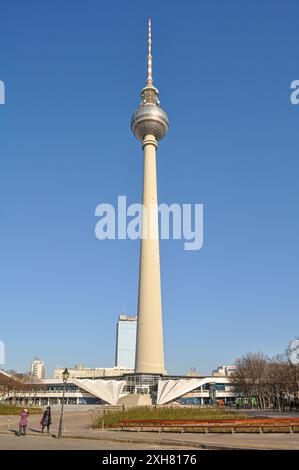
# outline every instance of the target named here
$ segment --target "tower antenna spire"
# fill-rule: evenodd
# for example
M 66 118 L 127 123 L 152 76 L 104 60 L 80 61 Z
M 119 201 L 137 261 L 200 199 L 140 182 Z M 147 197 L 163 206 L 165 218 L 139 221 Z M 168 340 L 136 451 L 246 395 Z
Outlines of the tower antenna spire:
M 152 69 L 152 58 L 151 47 L 152 43 L 151 32 L 151 18 L 149 18 L 148 23 L 148 71 L 147 82 L 147 86 L 153 86 Z

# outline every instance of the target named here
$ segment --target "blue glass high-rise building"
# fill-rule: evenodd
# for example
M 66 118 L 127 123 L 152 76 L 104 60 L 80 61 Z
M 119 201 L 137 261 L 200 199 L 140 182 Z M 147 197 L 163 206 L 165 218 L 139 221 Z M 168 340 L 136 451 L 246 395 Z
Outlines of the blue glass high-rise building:
M 131 368 L 134 369 L 135 367 L 135 358 L 136 342 L 137 320 L 137 316 L 120 315 L 117 325 L 116 338 L 116 353 L 115 366 Z

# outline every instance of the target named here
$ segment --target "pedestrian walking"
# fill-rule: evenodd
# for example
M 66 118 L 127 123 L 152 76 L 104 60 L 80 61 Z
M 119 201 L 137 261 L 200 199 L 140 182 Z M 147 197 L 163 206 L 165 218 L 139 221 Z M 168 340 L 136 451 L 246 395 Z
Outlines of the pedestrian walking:
M 28 423 L 29 411 L 26 409 L 24 409 L 20 414 L 19 428 L 19 432 L 18 435 L 21 436 L 21 435 L 25 436 L 26 434 L 27 427 Z
M 44 432 L 44 428 L 47 427 L 47 431 L 49 434 L 50 430 L 50 427 L 52 423 L 51 412 L 51 407 L 49 406 L 47 406 L 46 410 L 45 410 L 42 418 L 40 423 L 42 427 L 41 431 L 42 433 Z

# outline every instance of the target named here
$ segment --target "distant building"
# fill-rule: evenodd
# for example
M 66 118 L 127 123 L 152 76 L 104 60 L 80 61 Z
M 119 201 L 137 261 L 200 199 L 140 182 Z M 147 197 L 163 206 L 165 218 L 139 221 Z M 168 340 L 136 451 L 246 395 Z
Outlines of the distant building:
M 41 360 L 35 357 L 31 364 L 31 375 L 35 378 L 40 380 L 44 380 L 46 376 L 46 372 L 44 364 L 44 361 Z
M 115 367 L 126 367 L 130 369 L 135 369 L 135 358 L 136 342 L 137 320 L 137 316 L 120 315 L 117 323 L 116 340 L 116 350 Z
M 192 367 L 185 375 L 188 377 L 200 377 L 200 375 L 198 371 L 197 371 L 195 367 Z
M 123 367 L 101 368 L 88 368 L 81 364 L 73 366 L 75 367 L 67 369 L 70 375 L 70 378 L 94 378 L 109 377 L 120 376 L 124 374 L 133 373 L 133 369 Z M 62 374 L 65 369 L 64 367 L 58 367 L 54 369 L 54 373 L 53 378 L 56 379 L 62 379 Z
M 215 377 L 225 377 L 230 376 L 234 374 L 236 370 L 236 366 L 234 365 L 221 365 L 223 366 L 219 366 L 216 370 L 212 371 L 212 376 Z

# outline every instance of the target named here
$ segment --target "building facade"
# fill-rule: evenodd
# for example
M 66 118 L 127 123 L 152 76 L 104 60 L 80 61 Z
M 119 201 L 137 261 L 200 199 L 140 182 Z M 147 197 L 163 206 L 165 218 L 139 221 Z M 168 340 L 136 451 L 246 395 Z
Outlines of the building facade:
M 220 377 L 231 376 L 235 373 L 236 369 L 236 366 L 234 365 L 221 365 L 223 366 L 219 366 L 216 370 L 212 371 L 212 376 L 216 377 Z
M 136 340 L 137 322 L 137 316 L 120 315 L 117 323 L 116 336 L 116 348 L 115 367 L 125 367 L 129 369 L 135 369 Z
M 125 374 L 133 373 L 133 367 L 132 369 L 125 367 L 100 368 L 88 368 L 80 364 L 81 365 L 76 365 L 72 368 L 68 368 L 69 373 L 71 378 L 91 378 L 89 379 L 108 377 L 121 376 Z M 62 374 L 65 369 L 64 367 L 58 367 L 54 369 L 53 379 L 62 379 Z
M 33 377 L 39 380 L 44 380 L 46 376 L 46 372 L 44 364 L 44 361 L 41 360 L 37 358 L 33 358 L 35 359 L 31 362 L 31 368 L 30 372 Z
M 69 378 L 68 383 L 64 385 L 61 378 L 53 379 L 47 379 L 40 383 L 33 382 L 31 390 L 27 383 L 25 391 L 12 391 L 7 393 L 3 400 L 16 403 L 20 405 L 35 406 L 61 405 L 63 397 L 63 391 L 65 386 L 65 392 L 64 405 L 82 405 L 83 410 L 85 405 L 91 406 L 100 405 L 125 406 L 126 407 L 144 405 L 170 405 L 174 403 L 179 403 L 185 405 L 216 405 L 219 401 L 224 405 L 233 405 L 237 398 L 233 385 L 229 377 L 202 377 L 192 378 L 184 376 L 163 376 L 159 378 L 155 375 L 145 374 L 128 374 L 123 376 L 115 376 L 102 378 L 84 379 Z

